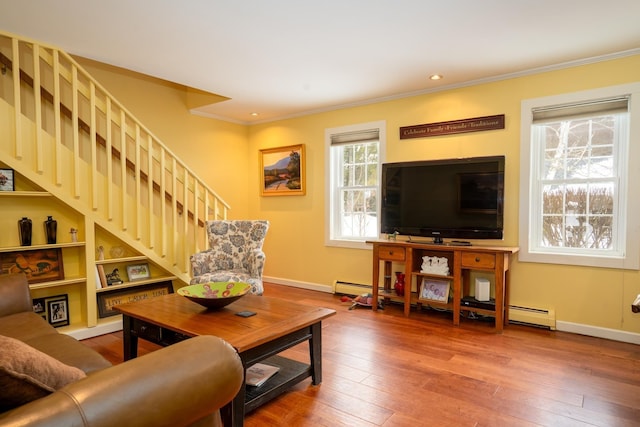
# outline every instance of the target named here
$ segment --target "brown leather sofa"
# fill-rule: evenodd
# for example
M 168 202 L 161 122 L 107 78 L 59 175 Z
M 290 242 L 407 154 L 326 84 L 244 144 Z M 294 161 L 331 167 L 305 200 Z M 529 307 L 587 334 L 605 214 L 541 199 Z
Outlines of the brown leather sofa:
M 60 333 L 34 312 L 25 275 L 0 275 L 0 335 L 17 339 L 67 365 L 79 368 L 86 373 L 85 377 L 45 396 L 0 414 L 0 426 L 110 426 L 221 426 L 219 409 L 232 400 L 242 383 L 244 372 L 238 355 L 229 344 L 218 338 L 210 336 L 195 337 L 115 366 L 87 346 L 69 336 Z

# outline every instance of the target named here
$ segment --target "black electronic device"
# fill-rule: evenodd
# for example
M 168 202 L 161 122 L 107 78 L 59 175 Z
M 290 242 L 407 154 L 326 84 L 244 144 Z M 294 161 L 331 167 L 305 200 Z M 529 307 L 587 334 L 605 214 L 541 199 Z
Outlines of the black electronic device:
M 392 163 L 385 163 L 382 167 L 382 190 L 381 233 L 431 237 L 434 243 L 443 243 L 443 238 L 460 239 L 503 239 L 504 182 L 505 156 L 484 157 Z
M 466 296 L 461 299 L 461 309 L 470 308 L 476 308 L 495 311 L 495 299 L 492 298 L 488 301 L 479 301 L 471 296 Z

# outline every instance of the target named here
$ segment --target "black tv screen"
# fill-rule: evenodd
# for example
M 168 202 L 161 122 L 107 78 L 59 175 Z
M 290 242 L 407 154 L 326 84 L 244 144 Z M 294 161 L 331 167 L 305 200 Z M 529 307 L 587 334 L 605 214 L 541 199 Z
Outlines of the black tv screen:
M 389 234 L 397 233 L 401 235 L 431 237 L 435 243 L 442 243 L 444 238 L 459 239 L 503 239 L 504 168 L 505 156 L 469 158 L 391 163 L 382 164 L 382 191 L 381 232 Z

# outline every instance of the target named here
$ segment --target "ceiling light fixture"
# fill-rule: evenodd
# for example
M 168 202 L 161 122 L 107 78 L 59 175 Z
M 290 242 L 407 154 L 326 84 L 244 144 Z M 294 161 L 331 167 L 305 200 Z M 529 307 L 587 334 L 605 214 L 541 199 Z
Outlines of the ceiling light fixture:
M 255 112 L 250 113 L 250 115 L 254 117 L 260 116 L 259 115 L 259 113 Z
M 439 74 L 434 74 L 429 77 L 430 80 L 439 80 L 443 78 L 443 76 Z

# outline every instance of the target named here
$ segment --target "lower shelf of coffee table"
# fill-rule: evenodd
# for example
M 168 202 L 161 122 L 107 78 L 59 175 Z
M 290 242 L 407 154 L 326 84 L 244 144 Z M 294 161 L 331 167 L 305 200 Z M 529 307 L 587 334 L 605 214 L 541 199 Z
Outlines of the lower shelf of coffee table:
M 259 387 L 245 385 L 245 414 L 283 393 L 289 388 L 306 378 L 313 376 L 310 364 L 295 361 L 278 355 L 275 355 L 259 361 L 265 364 L 281 367 L 279 371 Z M 168 346 L 189 338 L 189 336 L 137 319 L 133 319 L 133 334 L 138 337 L 163 346 Z M 306 333 L 302 331 L 285 340 L 289 343 L 279 349 L 283 350 L 299 342 L 306 340 Z
M 279 356 L 273 356 L 259 362 L 266 364 L 280 367 L 280 370 L 259 387 L 246 385 L 245 398 L 245 413 L 252 411 L 266 402 L 274 398 L 288 390 L 291 386 L 298 383 L 304 379 L 311 376 L 311 369 L 310 365 Z

